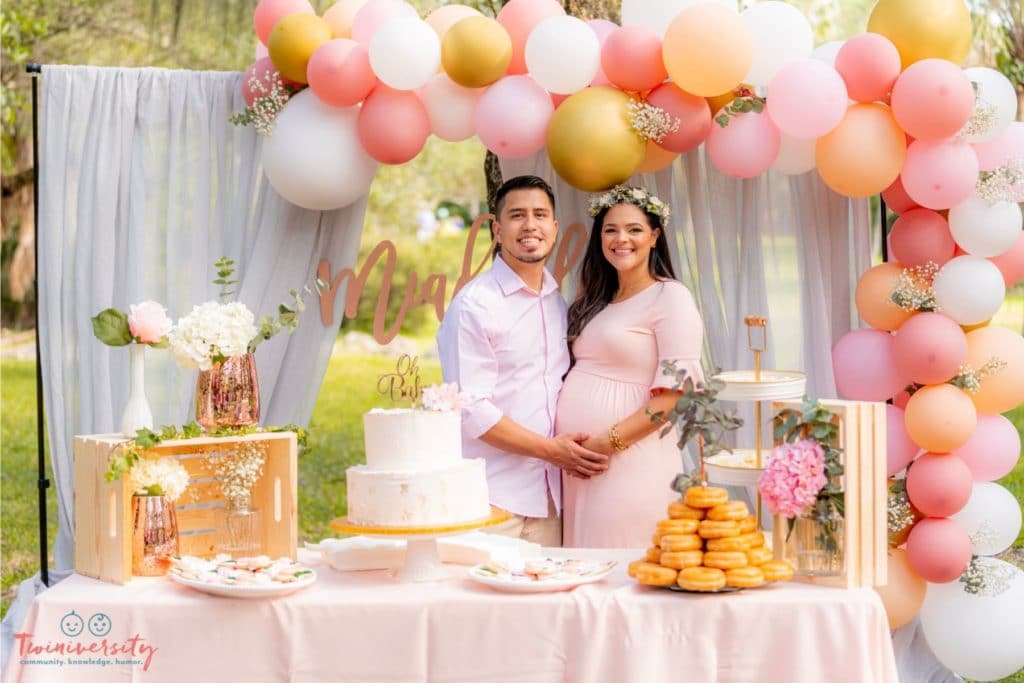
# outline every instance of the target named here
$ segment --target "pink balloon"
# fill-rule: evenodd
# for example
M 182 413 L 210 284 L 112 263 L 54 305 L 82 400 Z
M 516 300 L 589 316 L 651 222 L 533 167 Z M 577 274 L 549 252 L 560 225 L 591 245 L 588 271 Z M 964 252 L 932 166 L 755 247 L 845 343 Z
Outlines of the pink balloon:
M 886 407 L 887 468 L 887 476 L 891 477 L 906 467 L 914 458 L 920 449 L 907 434 L 904 422 L 904 409 L 887 403 Z
M 940 266 L 953 258 L 956 246 L 947 221 L 941 214 L 928 209 L 914 208 L 901 215 L 894 223 L 888 238 L 891 258 L 907 266 L 919 266 L 931 261 Z
M 265 57 L 269 57 L 269 52 L 267 47 L 261 42 L 257 42 L 255 50 L 255 54 L 254 59 L 257 60 L 261 59 Z
M 611 82 L 623 90 L 637 92 L 648 90 L 662 83 L 668 76 L 662 60 L 662 38 L 646 26 L 632 25 L 619 28 L 606 39 L 601 49 L 601 67 Z
M 994 481 L 1008 475 L 1015 467 L 1021 455 L 1021 436 L 1012 422 L 1003 415 L 993 414 L 979 414 L 976 429 L 966 444 L 952 453 L 962 459 L 970 470 L 974 481 Z
M 915 460 L 908 470 L 906 480 L 907 492 L 911 503 L 926 516 L 935 517 L 948 517 L 958 512 L 967 504 L 972 491 L 973 481 L 970 469 L 959 457 L 949 454 L 926 453 Z
M 1006 252 L 990 259 L 1000 270 L 1003 275 L 1005 283 L 1008 288 L 1013 286 L 1024 278 L 1024 233 L 1023 231 L 1012 247 Z
M 974 194 L 979 174 L 978 159 L 970 145 L 956 140 L 943 140 L 935 141 L 918 139 L 909 146 L 901 175 L 903 184 L 909 196 L 921 206 L 937 210 L 947 209 L 964 201 Z
M 1013 158 L 1024 158 L 1024 122 L 1018 121 L 1011 123 L 1007 129 L 993 139 L 973 145 L 979 161 L 979 166 L 982 171 L 992 171 L 1007 164 Z
M 353 18 L 351 35 L 353 40 L 368 45 L 373 36 L 382 24 L 391 19 L 405 16 L 418 17 L 417 11 L 407 3 L 400 0 L 368 0 L 356 13 Z
M 893 405 L 905 411 L 905 409 L 912 395 L 905 390 L 904 390 L 896 394 L 893 398 Z M 905 425 L 904 430 L 905 432 Z
M 912 528 L 907 541 L 906 548 L 911 568 L 922 578 L 932 583 L 946 583 L 956 580 L 966 569 L 971 559 L 972 545 L 969 535 L 958 523 L 950 519 L 927 518 L 921 520 Z
M 727 175 L 738 178 L 748 178 L 756 176 L 768 170 L 777 158 L 781 144 L 781 135 L 779 130 L 766 113 L 749 112 L 730 117 L 728 126 L 713 125 L 707 139 L 707 153 L 712 162 L 719 170 Z
M 525 60 L 525 46 L 530 33 L 536 25 L 545 19 L 555 16 L 565 16 L 565 11 L 561 4 L 555 0 L 510 0 L 497 14 L 496 19 L 508 32 L 512 40 L 513 54 L 507 72 L 509 74 L 527 74 L 527 68 Z
M 524 158 L 544 148 L 548 123 L 554 111 L 554 105 L 548 93 L 530 77 L 525 75 L 505 76 L 488 88 L 479 99 L 475 115 L 474 125 L 478 135 L 486 147 L 501 158 Z
M 882 196 L 888 208 L 898 215 L 902 214 L 912 209 L 919 207 L 906 193 L 901 180 L 898 176 L 897 178 L 887 189 L 882 192 Z
M 274 25 L 283 17 L 296 13 L 304 13 L 315 14 L 316 12 L 308 0 L 260 0 L 254 12 L 253 21 L 254 27 L 260 43 L 266 45 Z
M 241 87 L 242 94 L 247 106 L 252 107 L 257 97 L 262 95 L 254 86 L 258 83 L 269 89 L 272 74 L 281 74 L 273 64 L 269 57 L 265 57 L 258 60 L 247 69 L 242 78 Z M 289 82 L 281 76 L 282 83 Z
M 894 341 L 894 355 L 902 374 L 917 384 L 935 384 L 944 383 L 956 375 L 961 364 L 966 360 L 968 349 L 966 336 L 959 324 L 943 314 L 931 312 L 921 312 L 910 317 L 896 330 Z
M 871 329 L 857 329 L 847 333 L 837 342 L 832 351 L 833 370 L 839 395 L 848 400 L 884 401 L 900 392 L 909 382 L 899 369 L 895 359 L 893 336 L 887 332 Z
M 710 134 L 712 123 L 710 107 L 705 99 L 688 93 L 671 83 L 665 83 L 652 90 L 647 97 L 647 103 L 660 108 L 679 121 L 679 128 L 674 132 L 667 134 L 659 144 L 662 148 L 672 152 L 682 153 L 698 148 Z
M 397 91 L 382 85 L 373 90 L 360 108 L 357 123 L 357 129 L 360 141 L 369 156 L 382 163 L 401 164 L 413 159 L 423 147 L 430 132 L 429 117 L 423 104 L 413 91 Z
M 772 79 L 767 90 L 767 111 L 780 130 L 791 137 L 804 140 L 818 138 L 828 133 L 838 126 L 846 113 L 848 101 L 846 86 L 836 70 L 819 60 L 813 58 L 794 62 L 782 68 Z
M 933 58 L 921 60 L 911 65 L 899 76 L 892 90 L 891 103 L 893 114 L 898 124 L 908 133 L 919 140 L 937 140 L 953 136 L 962 129 L 972 115 L 974 108 L 974 91 L 970 81 L 961 68 L 946 60 Z
M 337 107 L 353 106 L 363 100 L 379 82 L 370 65 L 367 45 L 347 39 L 334 39 L 323 44 L 312 54 L 307 67 L 307 77 L 310 88 L 319 99 L 326 104 Z
M 848 39 L 840 49 L 835 59 L 835 68 L 845 81 L 850 98 L 860 102 L 885 101 L 901 72 L 901 60 L 898 50 L 889 39 L 877 33 L 864 33 Z
M 554 107 L 556 109 L 567 99 L 568 99 L 570 95 L 566 94 L 550 93 L 551 100 Z
M 598 37 L 599 45 L 603 46 L 608 37 L 620 27 L 613 22 L 602 19 L 593 19 L 586 22 Z M 605 73 L 603 69 L 599 67 L 598 71 L 594 78 L 590 84 L 592 87 L 603 86 L 611 86 L 612 84 Z M 556 102 L 556 109 L 559 103 L 560 102 Z

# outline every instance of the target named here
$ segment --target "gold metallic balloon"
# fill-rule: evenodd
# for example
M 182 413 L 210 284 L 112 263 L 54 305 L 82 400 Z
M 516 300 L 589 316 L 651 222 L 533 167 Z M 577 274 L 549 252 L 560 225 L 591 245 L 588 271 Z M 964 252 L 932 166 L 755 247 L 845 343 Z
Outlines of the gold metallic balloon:
M 284 17 L 275 24 L 268 39 L 268 52 L 272 62 L 284 78 L 299 83 L 307 83 L 306 71 L 308 62 L 314 51 L 324 43 L 332 39 L 332 31 L 330 25 L 321 18 L 313 14 L 296 13 Z
M 964 0 L 880 0 L 870 15 L 867 30 L 887 37 L 898 49 L 904 69 L 915 62 L 928 58 L 942 58 L 961 66 L 971 48 L 972 28 L 970 13 Z
M 472 16 L 459 20 L 449 28 L 442 41 L 442 65 L 451 80 L 465 87 L 478 88 L 492 84 L 504 75 L 512 58 L 512 41 L 506 29 L 494 19 L 482 16 Z
M 612 87 L 590 87 L 574 94 L 564 101 L 555 112 L 549 124 L 547 136 L 547 149 L 549 158 L 555 171 L 572 186 L 584 191 L 594 192 L 608 189 L 625 181 L 636 172 L 645 159 L 648 144 L 631 127 L 628 110 L 629 96 Z

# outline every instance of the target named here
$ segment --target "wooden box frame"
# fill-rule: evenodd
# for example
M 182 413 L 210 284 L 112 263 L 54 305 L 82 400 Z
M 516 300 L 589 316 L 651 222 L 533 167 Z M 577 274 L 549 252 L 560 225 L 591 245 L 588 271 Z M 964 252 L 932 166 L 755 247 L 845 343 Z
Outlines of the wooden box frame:
M 209 437 L 165 441 L 141 454 L 145 458 L 176 457 L 190 474 L 189 487 L 176 503 L 181 555 L 211 556 L 215 554 L 216 516 L 224 504 L 217 481 L 204 458 L 204 453 L 223 451 L 244 442 L 261 442 L 267 445 L 263 474 L 253 487 L 251 504 L 261 510 L 261 553 L 274 557 L 296 557 L 297 535 L 297 435 L 292 432 L 273 432 L 234 437 Z M 132 495 L 125 477 L 112 483 L 104 480 L 110 456 L 126 439 L 121 434 L 80 436 L 74 437 L 74 568 L 77 573 L 121 585 L 131 580 L 132 528 Z

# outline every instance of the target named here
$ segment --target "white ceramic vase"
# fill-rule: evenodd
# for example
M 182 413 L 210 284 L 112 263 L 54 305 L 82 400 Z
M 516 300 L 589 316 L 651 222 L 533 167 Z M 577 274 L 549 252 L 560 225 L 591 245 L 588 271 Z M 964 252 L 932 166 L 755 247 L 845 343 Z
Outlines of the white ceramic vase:
M 120 429 L 123 435 L 134 438 L 137 430 L 142 428 L 153 429 L 152 413 L 145 394 L 145 344 L 129 344 L 130 362 L 129 372 L 130 378 L 130 393 L 122 416 Z

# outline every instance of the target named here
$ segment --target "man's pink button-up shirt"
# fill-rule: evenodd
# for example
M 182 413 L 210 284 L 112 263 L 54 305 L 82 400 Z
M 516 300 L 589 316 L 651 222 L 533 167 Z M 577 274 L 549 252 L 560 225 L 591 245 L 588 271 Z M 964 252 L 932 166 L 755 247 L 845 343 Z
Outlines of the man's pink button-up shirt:
M 437 335 L 444 382 L 456 382 L 473 400 L 463 412 L 463 453 L 465 458 L 485 458 L 491 504 L 521 516 L 547 517 L 547 492 L 549 488 L 557 510 L 561 509 L 560 469 L 529 454 L 514 454 L 490 446 L 479 439 L 505 415 L 523 427 L 544 436 L 553 436 L 558 395 L 570 362 L 567 344 L 567 308 L 553 277 L 545 270 L 540 294 L 533 292 L 499 255 L 489 270 L 468 283 L 451 302 Z

